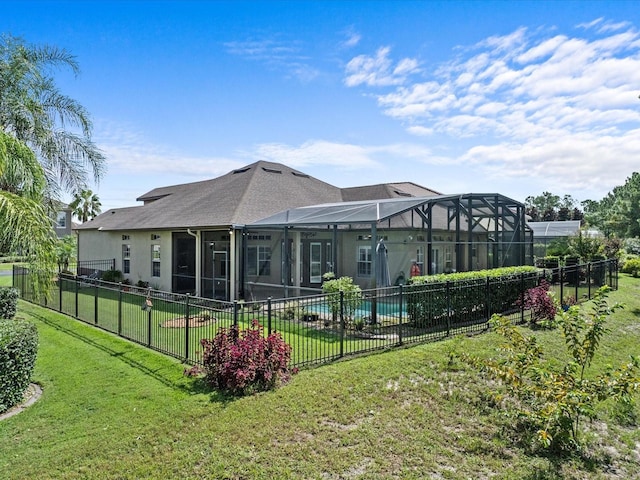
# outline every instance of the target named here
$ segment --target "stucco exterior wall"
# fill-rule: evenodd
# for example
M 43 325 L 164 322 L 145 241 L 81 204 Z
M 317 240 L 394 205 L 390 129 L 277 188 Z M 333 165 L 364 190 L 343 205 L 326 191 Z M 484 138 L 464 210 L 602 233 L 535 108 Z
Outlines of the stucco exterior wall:
M 97 260 L 114 258 L 117 270 L 123 271 L 124 277 L 129 279 L 134 284 L 141 280 L 147 282 L 156 289 L 171 291 L 172 247 L 172 240 L 171 231 L 142 232 L 138 231 L 107 231 L 87 230 L 78 232 L 78 244 L 79 260 Z M 160 245 L 160 277 L 152 276 L 152 245 Z M 130 245 L 130 269 L 128 274 L 124 273 L 123 262 L 123 245 Z M 155 239 L 151 236 L 160 236 Z

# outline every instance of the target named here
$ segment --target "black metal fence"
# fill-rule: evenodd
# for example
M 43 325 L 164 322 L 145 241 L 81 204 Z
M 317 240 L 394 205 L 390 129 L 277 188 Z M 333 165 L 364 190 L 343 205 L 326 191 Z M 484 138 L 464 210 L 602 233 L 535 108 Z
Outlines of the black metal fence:
M 115 269 L 115 259 L 105 259 L 105 260 L 73 261 L 65 265 L 59 265 L 59 270 L 79 276 L 93 276 L 97 278 L 101 276 L 106 271 Z
M 247 328 L 255 319 L 264 326 L 266 332 L 278 332 L 292 348 L 292 366 L 298 367 L 329 362 L 346 356 L 411 344 L 433 341 L 454 335 L 485 331 L 489 326 L 489 320 L 494 313 L 503 313 L 515 323 L 528 322 L 530 315 L 518 301 L 525 290 L 545 279 L 550 282 L 552 291 L 562 303 L 579 302 L 591 298 L 598 288 L 605 284 L 617 289 L 618 265 L 615 260 L 573 266 L 478 282 L 429 284 L 416 286 L 403 286 L 363 291 L 355 298 L 343 292 L 329 295 L 322 294 L 310 296 L 252 302 L 224 302 L 103 281 L 90 277 L 60 274 L 48 299 L 37 299 L 30 286 L 28 268 L 15 266 L 13 272 L 13 285 L 19 289 L 23 299 L 42 305 L 189 363 L 200 363 L 200 339 L 214 337 L 219 328 L 234 325 Z

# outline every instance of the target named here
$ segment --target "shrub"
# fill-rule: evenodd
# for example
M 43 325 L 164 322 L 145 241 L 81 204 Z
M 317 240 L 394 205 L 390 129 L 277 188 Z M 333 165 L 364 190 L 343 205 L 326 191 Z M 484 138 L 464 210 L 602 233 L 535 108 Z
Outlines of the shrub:
M 522 287 L 532 287 L 538 284 L 538 269 L 530 265 L 520 267 L 511 267 L 460 273 L 413 277 L 410 284 L 405 288 L 409 318 L 417 327 L 431 327 L 444 322 L 448 311 L 461 318 L 475 312 L 503 312 L 513 309 L 515 303 L 521 295 Z
M 106 282 L 117 283 L 122 281 L 123 279 L 123 275 L 121 271 L 113 269 L 110 269 L 102 273 L 102 279 Z
M 292 372 L 288 367 L 291 355 L 291 348 L 282 338 L 279 333 L 272 333 L 265 338 L 262 326 L 254 319 L 250 328 L 240 331 L 236 325 L 229 328 L 220 328 L 213 339 L 202 339 L 201 344 L 203 348 L 203 364 L 206 382 L 215 389 L 234 395 L 244 395 L 272 389 L 289 380 Z
M 596 403 L 611 399 L 627 403 L 632 402 L 634 392 L 640 388 L 640 378 L 638 374 L 640 359 L 632 356 L 629 362 L 616 369 L 610 368 L 598 375 L 587 375 L 588 369 L 606 331 L 604 324 L 608 316 L 620 306 L 609 306 L 606 300 L 609 287 L 603 287 L 597 292 L 590 312 L 575 306 L 560 314 L 559 324 L 569 358 L 563 365 L 544 361 L 544 353 L 535 336 L 528 336 L 511 324 L 507 318 L 497 315 L 491 320 L 496 332 L 505 338 L 505 342 L 501 347 L 503 354 L 499 359 L 480 359 L 462 353 L 460 357 L 484 373 L 503 382 L 512 396 L 517 398 L 518 402 L 512 403 L 517 418 L 523 420 L 528 432 L 534 432 L 534 439 L 544 448 L 569 449 L 579 448 L 582 418 L 596 418 Z
M 0 414 L 22 401 L 24 393 L 29 385 L 37 353 L 38 341 L 36 326 L 23 320 L 14 320 L 0 319 Z
M 17 303 L 19 296 L 18 290 L 12 287 L 0 287 L 0 319 L 10 319 L 14 318 L 17 310 Z
M 628 238 L 623 241 L 623 246 L 625 250 L 628 254 L 639 255 L 640 255 L 640 238 Z
M 334 318 L 340 313 L 341 305 L 341 301 L 340 292 L 342 292 L 342 303 L 343 313 L 347 320 L 351 320 L 355 312 L 362 303 L 363 299 L 362 290 L 358 285 L 353 283 L 352 277 L 344 276 L 336 279 L 331 276 L 334 274 L 325 274 L 325 280 L 322 286 L 323 291 L 327 296 L 327 300 Z
M 533 326 L 542 326 L 546 323 L 553 322 L 557 313 L 557 307 L 553 297 L 549 290 L 549 282 L 542 280 L 539 286 L 531 288 L 525 291 L 522 301 L 518 300 L 518 306 L 523 305 L 525 309 L 531 311 L 531 317 L 530 324 Z
M 631 258 L 625 261 L 622 267 L 621 272 L 632 275 L 634 277 L 640 277 L 640 257 L 636 258 Z

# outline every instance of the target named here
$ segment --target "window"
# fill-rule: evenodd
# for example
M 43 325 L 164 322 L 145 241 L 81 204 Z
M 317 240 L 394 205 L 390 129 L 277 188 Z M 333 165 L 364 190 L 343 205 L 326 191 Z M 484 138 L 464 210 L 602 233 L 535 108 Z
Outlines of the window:
M 122 236 L 122 240 L 125 241 L 130 240 L 130 235 L 128 234 L 123 234 Z
M 66 228 L 66 212 L 64 211 L 60 211 L 62 212 L 58 212 L 56 222 L 58 228 Z
M 122 247 L 122 268 L 123 274 L 130 274 L 130 258 L 131 246 L 128 244 L 123 244 Z
M 357 275 L 360 277 L 370 277 L 372 272 L 372 263 L 371 246 L 358 246 L 357 271 Z
M 247 275 L 270 275 L 271 248 L 268 246 L 249 246 L 247 249 Z
M 151 257 L 152 263 L 151 267 L 152 272 L 151 273 L 152 277 L 161 277 L 161 270 L 160 268 L 161 264 L 160 249 L 160 245 L 151 245 Z
M 151 234 L 151 239 L 152 241 L 160 239 L 162 237 L 158 234 Z

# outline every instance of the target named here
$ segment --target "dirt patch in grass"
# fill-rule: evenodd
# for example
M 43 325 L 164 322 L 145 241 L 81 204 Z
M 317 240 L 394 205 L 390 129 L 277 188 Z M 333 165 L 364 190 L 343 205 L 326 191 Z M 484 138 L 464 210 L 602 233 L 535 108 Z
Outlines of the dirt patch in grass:
M 196 317 L 189 319 L 189 327 L 201 327 L 211 325 L 216 322 L 216 318 L 210 317 L 211 318 Z M 169 328 L 185 328 L 187 323 L 186 317 L 179 317 L 163 322 L 160 327 Z

